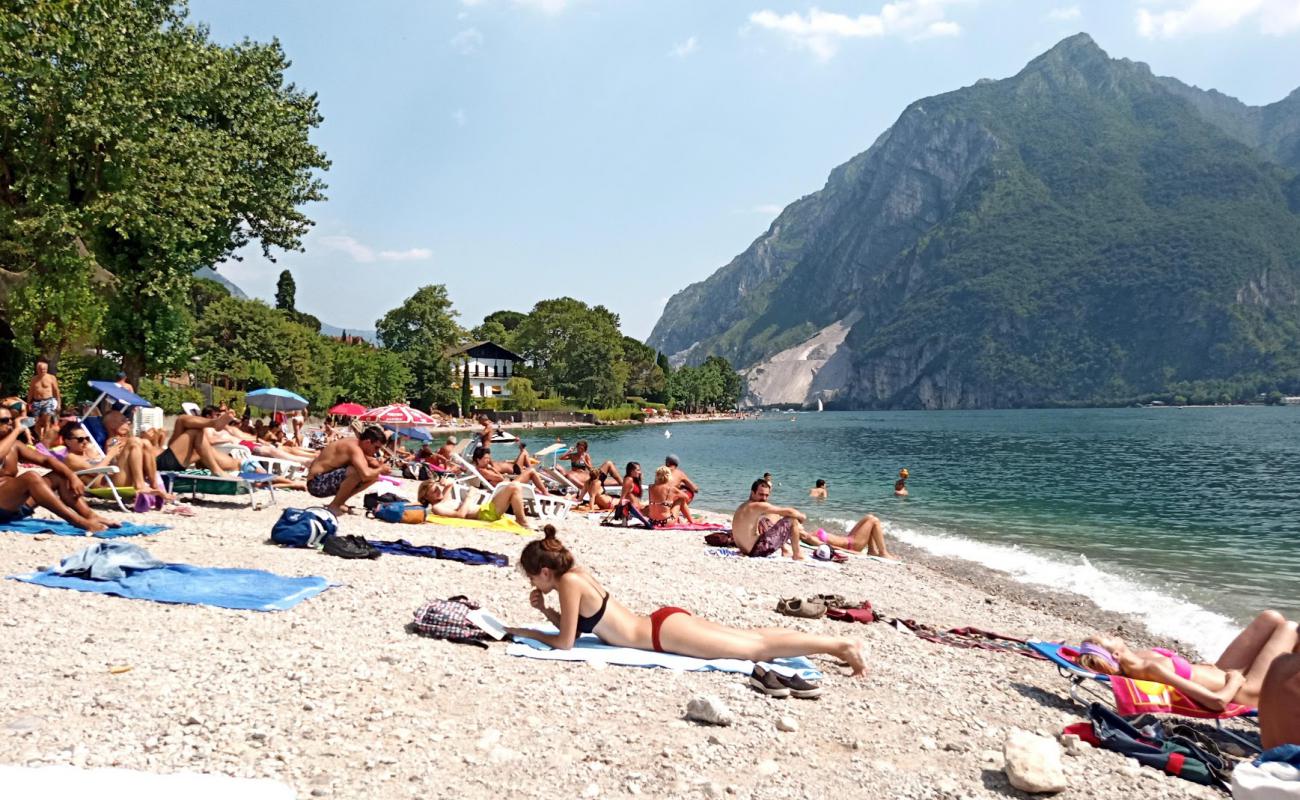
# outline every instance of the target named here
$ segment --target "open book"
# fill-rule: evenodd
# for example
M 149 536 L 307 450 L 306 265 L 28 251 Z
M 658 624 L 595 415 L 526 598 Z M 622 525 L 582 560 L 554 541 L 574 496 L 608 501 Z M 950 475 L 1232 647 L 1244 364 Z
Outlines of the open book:
M 504 623 L 485 610 L 481 609 L 468 611 L 467 618 L 478 627 L 490 635 L 495 639 L 500 640 L 506 636 L 506 632 Z

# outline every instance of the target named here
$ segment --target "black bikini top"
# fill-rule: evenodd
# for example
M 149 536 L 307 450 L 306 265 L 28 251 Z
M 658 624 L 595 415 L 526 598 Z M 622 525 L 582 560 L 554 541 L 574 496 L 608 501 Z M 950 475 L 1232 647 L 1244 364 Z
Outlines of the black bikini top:
M 605 612 L 610 594 L 607 591 L 603 599 L 600 609 L 593 615 L 589 617 L 584 617 L 579 613 L 577 628 L 578 632 L 583 633 L 592 633 L 603 617 Z

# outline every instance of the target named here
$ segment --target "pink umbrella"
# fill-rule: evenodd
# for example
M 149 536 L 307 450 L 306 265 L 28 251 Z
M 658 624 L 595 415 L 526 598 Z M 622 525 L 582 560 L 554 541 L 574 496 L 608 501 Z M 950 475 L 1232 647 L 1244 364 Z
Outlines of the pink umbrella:
M 368 410 L 358 416 L 359 420 L 389 425 L 408 427 L 415 426 L 435 426 L 440 424 L 436 418 L 419 410 L 403 404 L 394 404 Z
M 367 409 L 365 406 L 355 403 L 340 403 L 327 410 L 328 414 L 354 417 L 365 413 Z

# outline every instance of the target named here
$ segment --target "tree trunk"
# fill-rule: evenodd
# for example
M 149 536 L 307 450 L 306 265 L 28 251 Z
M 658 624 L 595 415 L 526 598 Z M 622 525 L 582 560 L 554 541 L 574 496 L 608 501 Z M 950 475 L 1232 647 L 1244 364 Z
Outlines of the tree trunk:
M 136 353 L 134 354 L 124 354 L 123 359 L 122 370 L 127 373 L 127 382 L 138 389 L 140 380 L 142 376 L 145 367 L 143 354 Z

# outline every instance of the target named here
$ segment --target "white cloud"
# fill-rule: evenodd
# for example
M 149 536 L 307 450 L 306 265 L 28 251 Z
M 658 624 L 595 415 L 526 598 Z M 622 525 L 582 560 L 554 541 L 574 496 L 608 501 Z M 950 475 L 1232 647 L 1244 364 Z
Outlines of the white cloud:
M 1077 20 L 1083 16 L 1080 7 L 1076 5 L 1075 6 L 1061 7 L 1051 9 L 1047 14 L 1047 18 L 1052 21 L 1059 22 L 1069 22 Z
M 1157 11 L 1139 7 L 1136 16 L 1136 23 L 1139 34 L 1146 38 L 1172 38 L 1225 31 L 1249 21 L 1264 35 L 1282 36 L 1300 31 L 1300 0 L 1181 0 L 1176 7 Z
M 432 250 L 425 248 L 412 248 L 405 250 L 382 250 L 377 252 L 371 247 L 350 236 L 337 235 L 321 237 L 320 241 L 324 247 L 345 253 L 358 263 L 373 263 L 377 261 L 398 262 L 425 260 L 432 258 Z
M 451 38 L 449 43 L 454 50 L 463 55 L 470 55 L 476 52 L 482 47 L 484 40 L 482 33 L 475 28 L 471 27 L 459 32 Z
M 699 48 L 697 37 L 692 35 L 685 40 L 674 45 L 669 54 L 678 58 L 685 58 L 697 52 Z
M 450 113 L 450 117 L 458 127 L 464 127 L 468 121 L 466 112 L 462 109 L 459 108 L 454 110 Z
M 749 22 L 758 27 L 784 34 L 797 46 L 807 49 L 819 60 L 827 61 L 836 54 L 842 41 L 849 39 L 862 39 L 895 36 L 910 41 L 961 34 L 961 28 L 956 22 L 946 19 L 947 6 L 962 0 L 897 0 L 882 5 L 878 13 L 853 16 L 811 8 L 806 15 L 795 12 L 781 14 L 767 9 L 750 14 Z

